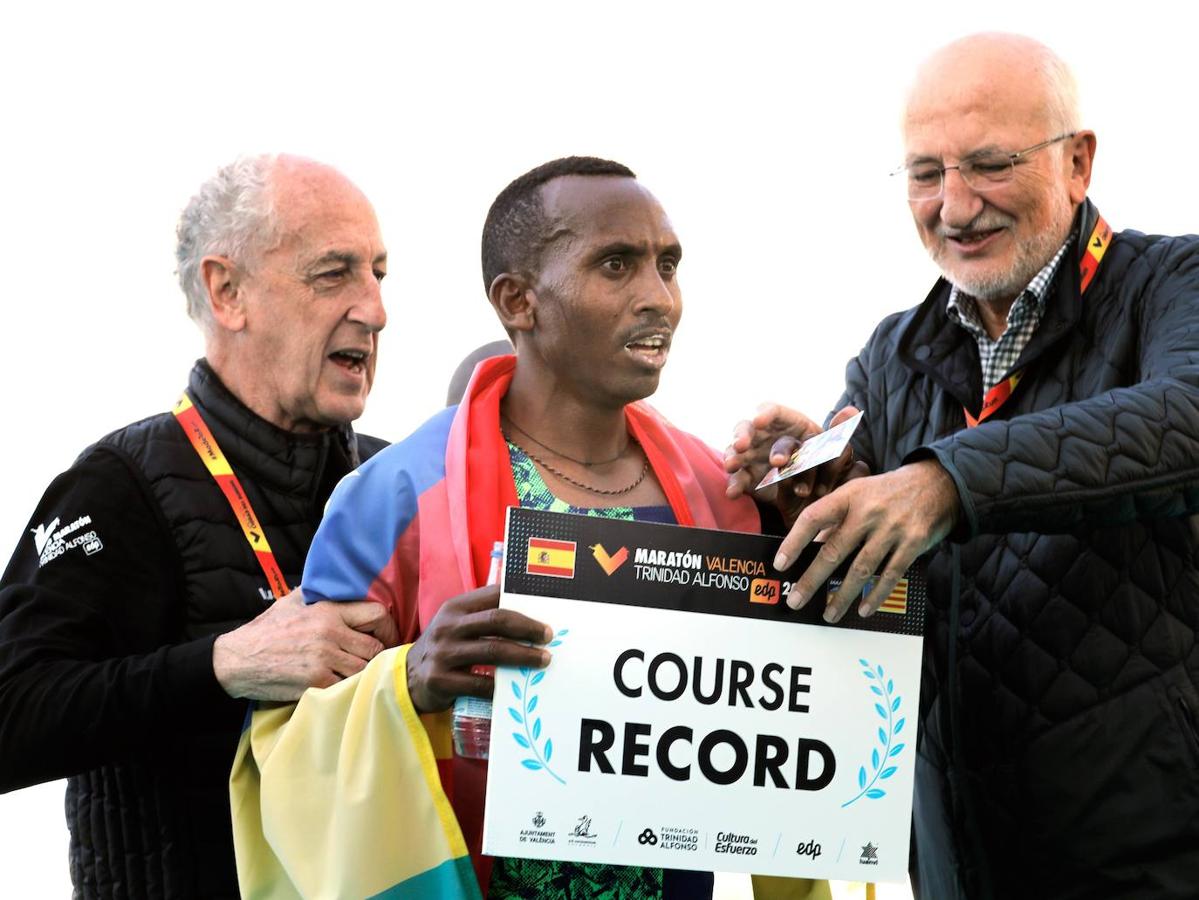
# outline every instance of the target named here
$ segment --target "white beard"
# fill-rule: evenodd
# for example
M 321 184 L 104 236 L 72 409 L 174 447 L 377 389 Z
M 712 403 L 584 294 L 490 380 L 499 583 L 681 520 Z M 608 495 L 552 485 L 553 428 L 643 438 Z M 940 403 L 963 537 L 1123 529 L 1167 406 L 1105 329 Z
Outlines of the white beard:
M 1055 192 L 1051 220 L 1054 226 L 1039 232 L 1016 248 L 1011 268 L 1005 271 L 977 272 L 955 272 L 954 266 L 944 261 L 944 242 L 928 247 L 929 254 L 945 278 L 965 293 L 982 302 L 997 302 L 1010 301 L 1021 293 L 1037 273 L 1053 258 L 1064 239 L 1062 233 L 1067 231 L 1075 213 L 1065 192 Z M 982 230 L 1011 224 L 1010 217 L 985 213 L 971 229 Z

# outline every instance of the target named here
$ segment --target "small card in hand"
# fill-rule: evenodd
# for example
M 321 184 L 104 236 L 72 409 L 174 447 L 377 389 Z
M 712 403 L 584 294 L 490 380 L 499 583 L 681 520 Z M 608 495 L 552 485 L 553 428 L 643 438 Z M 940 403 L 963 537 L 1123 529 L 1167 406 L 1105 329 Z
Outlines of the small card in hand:
M 806 440 L 793 454 L 790 461 L 781 468 L 772 468 L 754 490 L 761 489 L 835 459 L 841 455 L 862 419 L 863 413 L 859 413 L 846 421 Z

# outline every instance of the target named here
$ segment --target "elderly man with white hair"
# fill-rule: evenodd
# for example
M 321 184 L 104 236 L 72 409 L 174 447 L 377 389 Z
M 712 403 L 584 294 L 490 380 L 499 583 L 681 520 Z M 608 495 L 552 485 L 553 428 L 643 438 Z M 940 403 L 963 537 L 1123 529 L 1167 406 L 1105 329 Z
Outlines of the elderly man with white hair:
M 304 605 L 296 586 L 326 499 L 337 481 L 383 444 L 352 432 L 373 381 L 379 333 L 386 321 L 380 290 L 387 259 L 373 209 L 357 188 L 329 166 L 296 157 L 262 155 L 229 164 L 203 185 L 182 214 L 178 230 L 178 271 L 190 313 L 204 332 L 206 350 L 176 407 L 113 432 L 88 448 L 46 491 L 0 583 L 0 790 L 66 776 L 71 871 L 76 897 L 238 897 L 228 800 L 228 776 L 248 698 L 294 701 L 308 686 L 325 686 L 359 670 L 395 636 L 383 607 L 373 603 Z
M 928 551 L 930 592 L 916 777 L 913 882 L 920 897 L 1194 898 L 1199 890 L 1199 526 L 1199 239 L 1113 231 L 1087 196 L 1097 138 L 1080 121 L 1073 81 L 1062 61 L 1038 42 L 1014 35 L 986 34 L 961 39 L 936 53 L 923 66 L 908 98 L 903 124 L 906 159 L 901 174 L 918 234 L 943 274 L 921 305 L 884 318 L 848 371 L 839 416 L 858 408 L 866 414 L 847 455 L 817 482 L 788 487 L 782 506 L 797 519 L 776 560 L 782 568 L 819 534 L 823 546 L 790 595 L 793 606 L 805 603 L 838 565 L 849 561 L 849 574 L 824 616 L 838 620 L 865 587 L 858 614 L 871 615 L 915 557 Z M 815 425 L 793 411 L 775 407 L 740 425 L 727 461 L 734 496 Z

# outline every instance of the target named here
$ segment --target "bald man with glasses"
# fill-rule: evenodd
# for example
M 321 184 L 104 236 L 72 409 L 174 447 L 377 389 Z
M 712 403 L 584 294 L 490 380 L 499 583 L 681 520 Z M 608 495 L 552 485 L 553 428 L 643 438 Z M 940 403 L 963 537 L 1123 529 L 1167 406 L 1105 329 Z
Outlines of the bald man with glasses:
M 776 563 L 782 569 L 820 533 L 824 546 L 789 595 L 792 606 L 802 606 L 840 563 L 850 561 L 849 574 L 824 616 L 837 621 L 866 590 L 854 614 L 872 615 L 911 561 L 928 554 L 930 593 L 914 807 L 913 881 L 918 897 L 1193 898 L 1199 889 L 1199 518 L 1199 239 L 1113 231 L 1087 196 L 1097 138 L 1079 122 L 1074 82 L 1064 64 L 1040 43 L 1014 35 L 984 34 L 963 39 L 935 53 L 919 72 L 903 117 L 906 158 L 900 171 L 918 234 L 943 275 L 921 305 L 885 318 L 849 367 L 838 418 L 860 408 L 865 414 L 848 453 L 811 482 L 787 482 L 777 501 L 794 522 Z M 738 427 L 727 461 L 731 497 L 743 492 L 817 426 L 793 410 L 774 406 Z

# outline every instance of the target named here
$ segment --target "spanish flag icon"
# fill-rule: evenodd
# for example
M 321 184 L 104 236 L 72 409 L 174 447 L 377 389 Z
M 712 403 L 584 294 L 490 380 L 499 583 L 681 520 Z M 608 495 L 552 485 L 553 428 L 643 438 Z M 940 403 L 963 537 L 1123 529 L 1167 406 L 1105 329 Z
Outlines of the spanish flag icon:
M 529 537 L 526 573 L 563 578 L 573 578 L 575 569 L 576 543 L 572 542 L 535 537 Z

